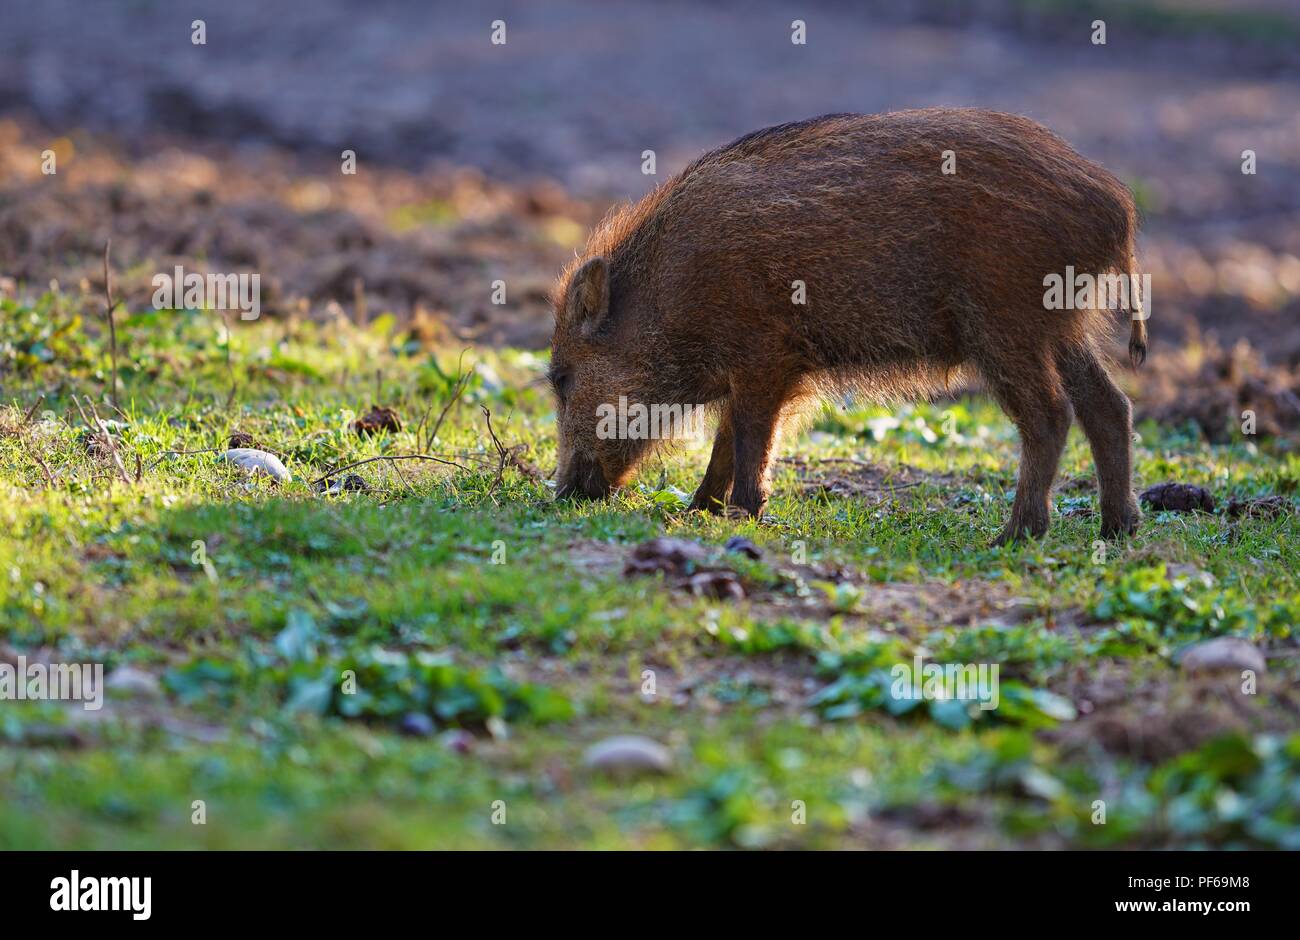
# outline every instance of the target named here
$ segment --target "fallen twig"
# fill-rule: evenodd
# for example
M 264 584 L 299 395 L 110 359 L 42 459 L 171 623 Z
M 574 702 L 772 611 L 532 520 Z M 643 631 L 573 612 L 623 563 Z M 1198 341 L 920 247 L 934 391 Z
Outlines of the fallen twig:
M 28 451 L 28 453 L 43 473 L 49 486 L 52 487 L 55 485 L 54 479 L 48 467 L 37 453 L 33 451 Z
M 857 458 L 843 457 L 821 457 L 807 458 L 799 456 L 778 458 L 778 462 L 790 464 L 797 466 L 805 466 L 811 464 L 840 463 L 846 463 L 858 466 L 875 468 L 877 464 Z
M 367 326 L 369 321 L 364 282 L 362 278 L 358 277 L 353 280 L 353 289 L 355 316 L 356 324 L 363 328 Z
M 170 456 L 222 452 L 226 448 L 217 447 L 194 450 L 175 450 L 162 452 L 155 461 L 150 464 L 146 471 L 151 471 Z
M 111 375 L 110 398 L 114 410 L 118 410 L 117 386 L 118 382 L 117 357 L 117 343 L 114 314 L 117 304 L 112 295 L 110 262 L 111 236 L 106 242 L 103 265 L 104 269 L 104 286 L 106 309 L 106 317 L 108 322 L 110 337 Z
M 498 453 L 498 462 L 496 475 L 488 490 L 488 495 L 492 495 L 502 482 L 504 472 L 509 460 L 509 454 L 507 449 L 497 436 L 491 422 L 491 412 L 486 406 L 480 405 L 481 409 L 485 417 L 489 434 L 492 442 Z
M 45 399 L 45 395 L 42 393 L 31 407 L 26 414 L 22 423 L 24 425 L 29 424 L 38 409 Z
M 225 355 L 225 363 L 231 383 L 224 410 L 229 411 L 235 399 L 238 387 L 231 359 L 231 354 L 233 342 L 233 337 L 229 319 L 223 310 L 220 314 L 226 332 Z
M 93 431 L 99 430 L 92 426 L 89 418 L 84 411 L 77 395 L 73 394 L 71 397 L 74 404 L 77 407 L 85 425 Z
M 396 461 L 401 460 L 424 460 L 452 466 L 468 472 L 470 468 L 458 463 L 431 455 L 419 454 L 410 454 L 406 455 L 383 455 L 364 459 L 333 469 L 315 480 L 311 481 L 310 486 L 315 486 L 340 473 L 368 463 L 384 460 Z
M 545 477 L 538 468 L 522 456 L 528 449 L 527 444 L 521 443 L 508 447 L 502 443 L 492 426 L 491 413 L 485 406 L 481 406 L 485 416 L 490 437 L 498 456 L 497 473 L 488 491 L 489 496 L 498 488 L 502 481 L 505 468 L 510 466 L 531 480 L 540 480 Z
M 484 464 L 491 465 L 495 463 L 493 459 L 482 453 L 463 451 L 459 452 L 453 452 L 451 456 L 474 461 L 480 464 Z
M 115 465 L 125 483 L 130 486 L 132 482 L 127 472 L 113 437 L 98 415 L 94 402 L 88 396 L 87 400 L 98 432 L 109 451 Z
M 399 463 L 394 462 L 391 466 L 401 480 L 403 485 L 404 492 L 409 492 L 411 488 L 409 482 L 401 470 Z
M 430 431 L 427 440 L 422 449 L 430 448 L 448 413 L 461 397 L 468 385 L 472 372 L 468 373 L 463 372 L 462 365 L 464 352 L 458 366 L 458 375 L 457 380 L 447 401 Z M 417 446 L 420 446 L 420 433 L 432 409 L 432 403 L 425 413 L 416 429 L 415 435 Z

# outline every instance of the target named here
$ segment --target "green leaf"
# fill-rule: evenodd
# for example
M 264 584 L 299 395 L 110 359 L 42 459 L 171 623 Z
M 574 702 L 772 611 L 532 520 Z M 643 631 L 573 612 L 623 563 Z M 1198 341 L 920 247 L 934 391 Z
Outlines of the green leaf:
M 313 679 L 301 678 L 290 680 L 290 695 L 284 706 L 286 713 L 304 713 L 323 715 L 327 713 L 332 702 L 335 685 L 329 673 Z M 347 699 L 353 696 L 342 696 Z
M 275 638 L 275 647 L 284 659 L 291 663 L 306 662 L 313 662 L 317 656 L 316 644 L 319 634 L 316 624 L 310 613 L 298 607 L 290 611 L 285 628 Z
M 942 726 L 955 730 L 959 730 L 969 727 L 972 723 L 968 702 L 957 699 L 940 699 L 929 702 L 929 712 L 932 719 Z

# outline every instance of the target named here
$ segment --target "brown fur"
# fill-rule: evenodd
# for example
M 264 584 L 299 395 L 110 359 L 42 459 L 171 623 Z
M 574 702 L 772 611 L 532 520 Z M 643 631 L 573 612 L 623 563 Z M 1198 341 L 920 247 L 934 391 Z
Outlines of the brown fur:
M 1130 405 L 1101 364 L 1109 312 L 1044 309 L 1044 277 L 1066 271 L 1135 274 L 1135 208 L 1126 186 L 1041 126 L 1023 117 L 978 110 L 936 109 L 871 116 L 833 115 L 758 131 L 705 155 L 639 202 L 612 213 L 591 235 L 586 251 L 563 272 L 557 288 L 551 371 L 558 392 L 559 495 L 601 496 L 626 482 L 653 442 L 598 439 L 596 409 L 602 402 L 709 403 L 720 415 L 712 456 L 694 507 L 761 513 L 769 494 L 768 472 L 782 426 L 823 395 L 853 390 L 878 400 L 934 395 L 965 375 L 978 376 L 1021 431 L 1022 457 L 1017 497 L 1001 541 L 1047 531 L 1052 483 L 1073 413 L 1078 416 L 1092 446 L 1100 483 L 1104 535 L 1132 532 L 1140 516 L 1131 490 Z M 1136 365 L 1145 355 L 1145 330 L 1136 298 L 1130 352 Z M 945 149 L 956 153 L 956 175 L 939 172 Z M 792 280 L 806 283 L 806 304 L 792 304 Z

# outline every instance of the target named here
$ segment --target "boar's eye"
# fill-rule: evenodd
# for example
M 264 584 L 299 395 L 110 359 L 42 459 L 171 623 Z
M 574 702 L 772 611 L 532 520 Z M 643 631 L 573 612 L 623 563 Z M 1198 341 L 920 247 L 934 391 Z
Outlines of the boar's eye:
M 562 401 L 566 399 L 571 391 L 573 382 L 573 376 L 571 371 L 566 369 L 562 369 L 552 373 L 550 377 L 554 389 L 557 395 Z

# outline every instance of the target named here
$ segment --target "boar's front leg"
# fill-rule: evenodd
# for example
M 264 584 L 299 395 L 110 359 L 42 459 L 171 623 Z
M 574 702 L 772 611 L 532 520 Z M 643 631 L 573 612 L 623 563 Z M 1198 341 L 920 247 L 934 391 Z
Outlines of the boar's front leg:
M 729 402 L 722 409 L 720 421 L 713 444 L 711 456 L 704 478 L 694 496 L 690 509 L 718 513 L 723 512 L 732 491 L 734 459 L 734 445 L 730 406 Z
M 759 398 L 764 393 L 747 390 L 733 395 L 731 414 L 734 443 L 734 479 L 730 505 L 750 516 L 757 517 L 762 515 L 770 493 L 769 469 L 775 447 L 782 403 L 778 400 Z

